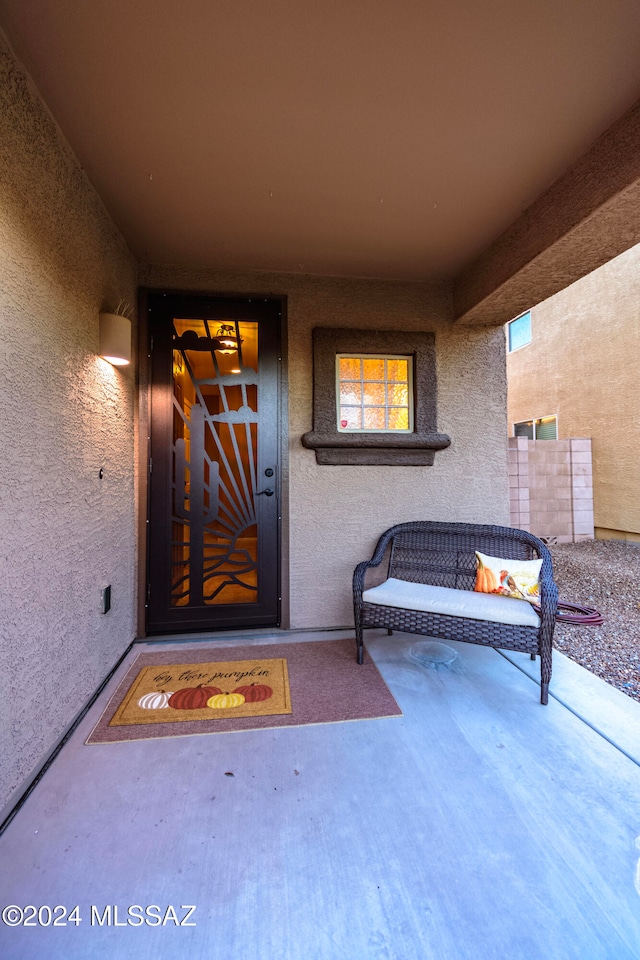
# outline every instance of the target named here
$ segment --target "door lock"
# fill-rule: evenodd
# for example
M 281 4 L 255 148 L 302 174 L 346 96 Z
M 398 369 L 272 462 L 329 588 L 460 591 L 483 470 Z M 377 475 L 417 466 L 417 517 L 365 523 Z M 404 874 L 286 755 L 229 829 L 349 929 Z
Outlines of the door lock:
M 271 468 L 267 468 L 264 472 L 266 477 L 272 477 L 274 474 L 274 470 Z
M 265 490 L 256 492 L 256 496 L 264 494 L 268 497 L 270 497 L 274 495 L 274 490 L 271 488 L 266 488 Z

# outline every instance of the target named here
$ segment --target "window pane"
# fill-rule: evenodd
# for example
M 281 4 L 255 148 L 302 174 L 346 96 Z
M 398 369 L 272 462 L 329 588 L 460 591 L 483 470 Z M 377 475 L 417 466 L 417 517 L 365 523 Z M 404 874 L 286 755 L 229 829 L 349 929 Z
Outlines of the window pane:
M 363 375 L 365 380 L 384 380 L 384 359 L 363 359 Z
M 387 361 L 387 379 L 390 381 L 407 381 L 408 377 L 408 361 L 403 359 L 391 359 Z
M 385 387 L 384 383 L 364 383 L 364 403 L 371 405 L 384 405 L 386 401 L 385 392 Z
M 360 364 L 360 360 L 356 358 L 343 358 L 345 357 L 339 359 L 339 376 L 340 380 L 359 380 L 361 376 Z
M 390 408 L 388 412 L 388 425 L 390 429 L 403 430 L 409 429 L 408 409 L 406 408 Z
M 343 429 L 362 429 L 362 414 L 361 407 L 357 407 L 341 406 L 340 411 L 340 427 Z
M 387 403 L 390 405 L 398 405 L 406 407 L 408 406 L 408 387 L 407 383 L 399 384 L 389 384 L 387 387 Z
M 362 388 L 360 382 L 352 382 L 346 381 L 340 383 L 340 404 L 360 404 L 362 401 Z
M 517 437 L 532 439 L 534 438 L 533 420 L 514 424 L 514 436 Z
M 552 417 L 544 418 L 536 422 L 535 438 L 539 440 L 553 440 L 557 439 L 557 429 L 556 416 Z
M 371 407 L 364 407 L 364 429 L 384 430 L 386 425 L 385 408 Z
M 519 348 L 531 342 L 531 316 L 529 311 L 520 317 L 510 322 L 508 326 L 508 348 L 510 352 Z

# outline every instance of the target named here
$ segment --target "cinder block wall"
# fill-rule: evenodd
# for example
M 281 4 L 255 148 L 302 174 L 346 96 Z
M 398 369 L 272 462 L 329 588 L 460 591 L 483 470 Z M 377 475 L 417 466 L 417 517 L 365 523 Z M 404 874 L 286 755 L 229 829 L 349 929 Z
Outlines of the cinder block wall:
M 542 539 L 553 539 L 559 542 L 571 542 L 594 538 L 593 488 L 591 442 L 589 438 L 535 441 L 522 438 L 509 438 L 509 460 L 510 516 L 512 526 L 530 531 Z
M 638 414 L 638 344 L 640 336 L 640 243 L 531 309 L 532 341 L 524 347 L 507 354 L 508 418 L 510 424 L 556 414 L 560 439 L 589 436 L 592 440 L 595 536 L 599 538 L 640 541 L 640 418 Z

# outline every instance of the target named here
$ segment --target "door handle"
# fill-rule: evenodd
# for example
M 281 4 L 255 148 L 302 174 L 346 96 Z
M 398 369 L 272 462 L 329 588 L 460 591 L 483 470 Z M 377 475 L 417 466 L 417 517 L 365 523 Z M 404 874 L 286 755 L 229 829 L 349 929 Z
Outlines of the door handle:
M 256 496 L 264 494 L 268 497 L 270 497 L 274 495 L 274 490 L 271 488 L 266 488 L 265 490 L 256 492 Z

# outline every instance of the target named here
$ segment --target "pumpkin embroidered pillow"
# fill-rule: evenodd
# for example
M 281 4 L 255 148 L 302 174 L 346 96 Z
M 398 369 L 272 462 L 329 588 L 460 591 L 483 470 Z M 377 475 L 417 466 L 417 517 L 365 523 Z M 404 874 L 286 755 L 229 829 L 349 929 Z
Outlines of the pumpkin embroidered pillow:
M 476 551 L 476 573 L 475 592 L 491 593 L 528 601 L 535 601 L 539 596 L 539 577 L 543 559 L 529 560 L 522 560 L 498 558 L 486 555 Z

